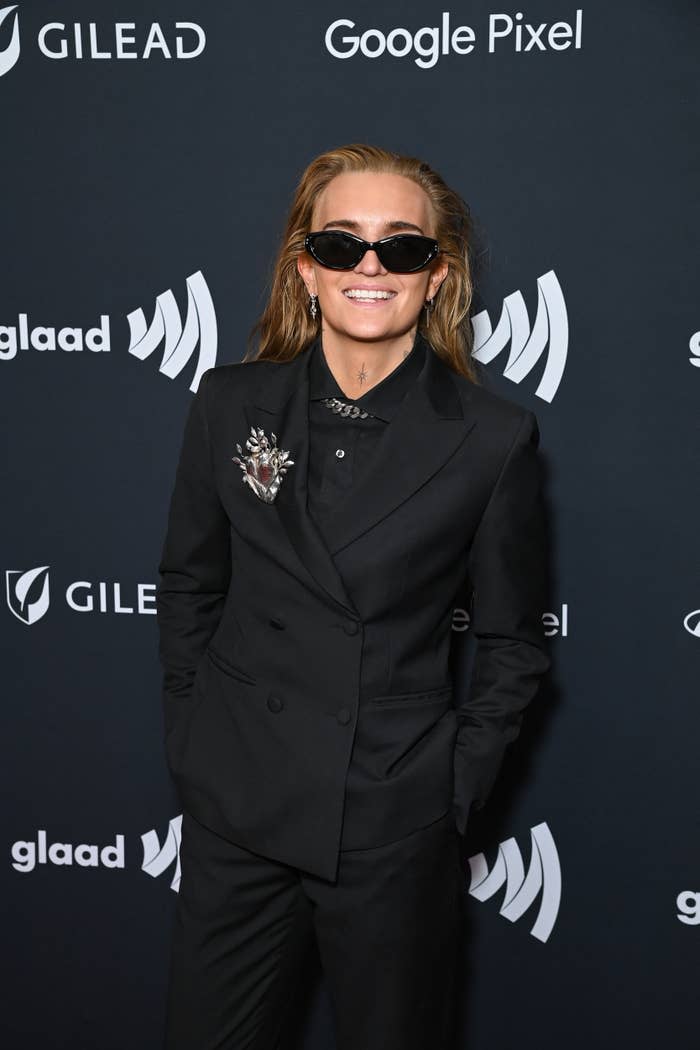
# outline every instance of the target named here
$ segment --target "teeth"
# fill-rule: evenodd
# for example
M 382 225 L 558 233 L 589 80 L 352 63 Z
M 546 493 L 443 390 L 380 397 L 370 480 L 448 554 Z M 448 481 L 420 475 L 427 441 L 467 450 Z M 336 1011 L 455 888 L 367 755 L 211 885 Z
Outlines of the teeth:
M 348 297 L 358 299 L 388 299 L 393 297 L 395 293 L 390 291 L 378 290 L 354 289 L 349 289 L 343 293 Z

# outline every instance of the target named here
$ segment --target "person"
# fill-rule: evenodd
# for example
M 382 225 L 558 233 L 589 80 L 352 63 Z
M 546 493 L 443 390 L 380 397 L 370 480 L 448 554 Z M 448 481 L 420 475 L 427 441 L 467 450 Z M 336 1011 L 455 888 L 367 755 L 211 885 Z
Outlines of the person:
M 327 151 L 311 162 L 299 181 L 281 243 L 268 301 L 245 359 L 206 370 L 188 412 L 168 518 L 157 596 L 167 762 L 182 799 L 181 878 L 173 929 L 164 1042 L 168 1050 L 269 1050 L 283 1040 L 305 953 L 315 941 L 332 1008 L 337 1050 L 434 1050 L 451 1045 L 464 884 L 459 851 L 471 807 L 482 807 L 549 662 L 542 629 L 546 550 L 538 425 L 534 413 L 483 388 L 470 357 L 471 227 L 467 205 L 429 165 L 377 147 L 357 144 Z M 471 626 L 477 646 L 468 698 L 459 704 L 448 662 L 455 599 L 466 582 L 471 587 Z

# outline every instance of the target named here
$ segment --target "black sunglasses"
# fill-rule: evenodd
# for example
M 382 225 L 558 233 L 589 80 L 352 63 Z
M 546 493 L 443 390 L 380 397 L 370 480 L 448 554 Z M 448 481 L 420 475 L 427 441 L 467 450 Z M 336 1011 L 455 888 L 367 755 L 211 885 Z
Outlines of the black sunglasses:
M 355 268 L 368 250 L 374 250 L 386 271 L 397 273 L 413 273 L 425 268 L 440 252 L 438 242 L 434 239 L 419 235 L 393 235 L 374 242 L 369 242 L 349 233 L 338 231 L 321 231 L 308 234 L 305 238 L 305 248 L 320 265 L 333 270 L 349 270 Z

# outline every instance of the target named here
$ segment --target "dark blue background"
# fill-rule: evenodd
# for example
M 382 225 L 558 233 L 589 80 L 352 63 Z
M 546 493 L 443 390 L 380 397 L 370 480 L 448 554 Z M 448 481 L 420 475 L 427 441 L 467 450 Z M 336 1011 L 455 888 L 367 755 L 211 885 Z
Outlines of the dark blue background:
M 273 257 L 296 179 L 316 153 L 347 142 L 366 141 L 424 157 L 469 201 L 481 232 L 477 302 L 497 324 L 503 298 L 520 288 L 534 321 L 538 277 L 553 268 L 563 289 L 570 325 L 569 357 L 563 381 L 551 405 L 535 395 L 539 370 L 517 386 L 502 377 L 505 354 L 485 368 L 486 383 L 537 413 L 548 470 L 556 585 L 551 610 L 569 605 L 569 635 L 553 639 L 554 672 L 509 755 L 491 802 L 471 823 L 465 857 L 483 851 L 492 866 L 501 842 L 514 835 L 528 867 L 531 827 L 546 821 L 557 845 L 564 880 L 559 917 L 546 944 L 530 936 L 536 908 L 513 924 L 498 915 L 503 890 L 483 904 L 469 897 L 463 989 L 465 1049 L 525 1046 L 545 1050 L 696 1045 L 698 927 L 677 921 L 676 896 L 700 885 L 697 789 L 697 665 L 700 641 L 683 628 L 683 617 L 700 606 L 697 544 L 699 371 L 689 365 L 688 339 L 697 328 L 698 6 L 689 2 L 583 3 L 583 49 L 515 54 L 507 44 L 488 54 L 485 28 L 490 11 L 520 9 L 528 22 L 574 21 L 576 6 L 538 0 L 517 9 L 427 2 L 272 5 L 267 4 L 67 2 L 20 3 L 21 58 L 0 81 L 2 275 L 0 323 L 92 327 L 109 314 L 112 349 L 106 354 L 24 351 L 0 364 L 5 450 L 0 546 L 3 571 L 50 565 L 52 608 L 30 628 L 5 611 L 2 617 L 3 873 L 6 1006 L 0 1028 L 27 1047 L 151 1050 L 160 1045 L 169 930 L 174 904 L 169 872 L 153 880 L 141 871 L 140 835 L 154 827 L 162 840 L 178 807 L 163 760 L 155 617 L 72 612 L 61 595 L 70 580 L 119 581 L 126 604 L 133 604 L 137 583 L 154 583 L 193 367 L 171 381 L 158 372 L 159 353 L 142 362 L 128 354 L 127 313 L 142 306 L 150 323 L 156 296 L 171 287 L 185 316 L 185 278 L 201 268 L 217 308 L 220 362 L 239 360 L 264 300 Z M 172 42 L 174 20 L 197 21 L 208 35 L 205 52 L 191 61 L 46 59 L 35 44 L 41 24 L 94 20 L 106 39 L 114 21 L 136 21 L 141 42 L 155 20 Z M 442 10 L 478 31 L 472 55 L 448 55 L 426 71 L 407 58 L 333 60 L 322 41 L 335 18 L 350 17 L 360 29 L 439 25 Z M 24 874 L 11 868 L 11 843 L 34 838 L 41 827 L 52 841 L 113 843 L 116 833 L 126 836 L 125 870 L 41 866 Z M 323 978 L 316 972 L 310 1002 L 301 1005 L 297 1046 L 312 1050 L 333 1046 Z M 0 52 L 9 42 L 11 18 L 0 28 Z

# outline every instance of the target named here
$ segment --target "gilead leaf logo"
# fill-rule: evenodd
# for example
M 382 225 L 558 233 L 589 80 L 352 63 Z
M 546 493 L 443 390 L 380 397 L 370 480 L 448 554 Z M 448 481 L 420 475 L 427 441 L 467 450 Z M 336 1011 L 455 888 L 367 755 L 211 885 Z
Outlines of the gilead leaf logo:
M 531 855 L 529 868 L 526 875 L 522 856 L 515 839 L 510 838 L 499 844 L 498 856 L 490 873 L 483 852 L 468 858 L 471 871 L 470 895 L 481 901 L 489 900 L 505 883 L 506 891 L 499 913 L 513 923 L 524 914 L 541 892 L 539 913 L 530 931 L 532 936 L 544 942 L 549 938 L 558 914 L 561 897 L 561 871 L 555 843 L 547 824 L 543 822 L 531 829 Z
M 12 69 L 19 59 L 20 51 L 20 47 L 19 24 L 17 10 L 17 4 L 0 8 L 0 32 L 4 24 L 10 17 L 14 11 L 14 16 L 10 40 L 6 47 L 0 51 L 0 76 L 2 76 Z
M 50 600 L 49 591 L 49 566 L 44 566 L 25 571 L 19 570 L 6 570 L 6 591 L 7 603 L 10 610 L 18 619 L 26 625 L 32 625 L 42 618 L 48 609 Z

